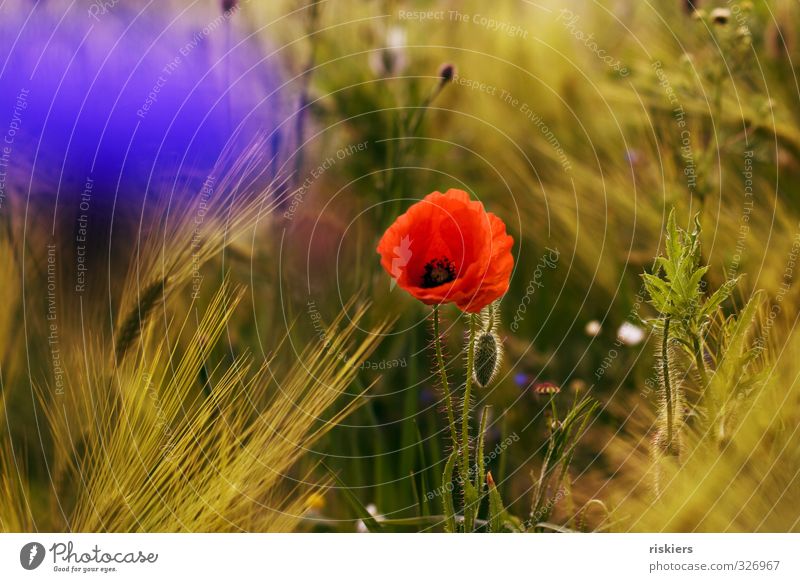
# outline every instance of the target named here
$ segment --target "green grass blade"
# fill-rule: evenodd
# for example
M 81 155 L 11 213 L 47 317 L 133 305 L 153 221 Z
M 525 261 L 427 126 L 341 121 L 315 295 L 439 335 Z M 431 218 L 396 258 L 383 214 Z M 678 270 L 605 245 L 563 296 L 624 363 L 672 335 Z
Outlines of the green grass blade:
M 361 519 L 367 528 L 372 533 L 381 533 L 383 530 L 381 526 L 373 516 L 369 512 L 356 496 L 335 472 L 321 460 L 321 465 L 326 469 L 343 493 L 351 508 L 360 520 Z

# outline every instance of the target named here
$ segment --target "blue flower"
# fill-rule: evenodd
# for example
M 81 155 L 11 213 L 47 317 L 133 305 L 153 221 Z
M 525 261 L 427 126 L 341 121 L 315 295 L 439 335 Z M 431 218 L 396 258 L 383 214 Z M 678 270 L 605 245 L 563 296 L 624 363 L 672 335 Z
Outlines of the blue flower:
M 131 220 L 138 226 L 142 216 L 160 200 L 183 201 L 197 197 L 211 174 L 218 178 L 257 136 L 265 136 L 273 151 L 264 152 L 264 166 L 286 141 L 279 136 L 289 103 L 281 91 L 279 68 L 274 57 L 267 59 L 255 40 L 242 39 L 236 31 L 236 13 L 208 12 L 205 24 L 189 24 L 185 18 L 174 18 L 160 2 L 142 14 L 117 2 L 102 14 L 88 15 L 85 7 L 38 3 L 13 14 L 5 11 L 0 29 L 0 131 L 0 141 L 11 129 L 7 186 L 33 202 L 42 217 L 63 219 L 71 234 L 77 216 L 88 213 L 97 246 L 103 244 L 100 227 Z M 260 179 L 269 182 L 271 173 L 267 167 Z M 91 187 L 91 200 L 84 200 L 88 183 Z

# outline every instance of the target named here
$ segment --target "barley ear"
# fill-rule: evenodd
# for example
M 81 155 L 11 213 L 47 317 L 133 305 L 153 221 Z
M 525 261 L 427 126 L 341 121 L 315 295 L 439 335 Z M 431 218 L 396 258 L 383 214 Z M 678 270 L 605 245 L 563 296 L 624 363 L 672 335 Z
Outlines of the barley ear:
M 155 307 L 164 294 L 169 279 L 165 278 L 154 282 L 145 288 L 134 308 L 130 311 L 117 332 L 115 353 L 117 362 L 122 360 L 132 345 L 140 335 Z

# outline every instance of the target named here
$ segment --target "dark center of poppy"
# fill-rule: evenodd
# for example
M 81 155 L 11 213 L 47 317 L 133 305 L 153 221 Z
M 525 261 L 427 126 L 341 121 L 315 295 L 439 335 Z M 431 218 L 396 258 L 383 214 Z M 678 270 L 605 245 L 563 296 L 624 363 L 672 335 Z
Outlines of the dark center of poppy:
M 431 288 L 439 286 L 454 280 L 456 277 L 456 269 L 454 264 L 446 257 L 432 259 L 424 265 L 424 271 L 421 286 L 423 288 Z

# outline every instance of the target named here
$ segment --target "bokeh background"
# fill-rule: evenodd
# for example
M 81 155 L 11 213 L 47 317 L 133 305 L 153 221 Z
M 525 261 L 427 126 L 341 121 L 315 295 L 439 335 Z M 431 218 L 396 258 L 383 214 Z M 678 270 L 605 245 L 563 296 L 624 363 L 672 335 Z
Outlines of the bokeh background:
M 566 411 L 576 394 L 588 394 L 600 404 L 577 445 L 565 490 L 554 497 L 551 524 L 579 531 L 797 531 L 800 459 L 797 348 L 800 144 L 797 67 L 800 6 L 791 0 L 740 2 L 363 1 L 29 2 L 0 3 L 0 131 L 6 139 L 2 162 L 0 265 L 0 361 L 2 465 L 0 528 L 10 530 L 209 531 L 360 531 L 365 508 L 394 530 L 437 531 L 440 500 L 426 498 L 441 479 L 448 435 L 430 347 L 430 309 L 391 286 L 374 250 L 381 234 L 398 214 L 433 190 L 465 189 L 504 220 L 515 241 L 512 286 L 501 304 L 504 361 L 497 382 L 475 395 L 475 417 L 490 406 L 486 449 L 499 451 L 488 462 L 509 512 L 528 520 L 535 479 L 547 447 L 546 405 L 532 389 L 545 380 L 561 386 L 558 405 Z M 660 497 L 652 489 L 650 449 L 659 397 L 654 338 L 641 319 L 654 317 L 640 278 L 664 247 L 665 222 L 672 207 L 684 227 L 699 212 L 707 287 L 744 275 L 719 317 L 736 312 L 758 289 L 767 294 L 757 328 L 770 354 L 759 369 L 761 390 L 750 398 L 728 449 L 696 449 Z M 466 328 L 457 309 L 443 308 L 448 362 L 458 378 Z

